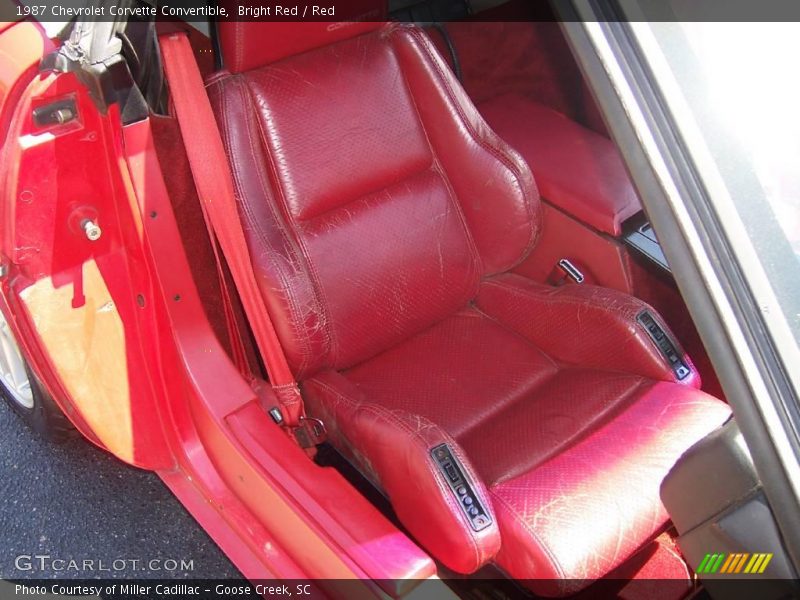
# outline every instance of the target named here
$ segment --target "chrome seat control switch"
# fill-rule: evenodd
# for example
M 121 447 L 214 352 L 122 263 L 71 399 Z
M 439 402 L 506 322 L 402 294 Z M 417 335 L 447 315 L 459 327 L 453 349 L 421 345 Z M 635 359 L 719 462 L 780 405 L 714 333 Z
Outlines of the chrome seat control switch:
M 569 260 L 565 258 L 563 258 L 558 261 L 558 266 L 565 274 L 568 278 L 572 279 L 575 283 L 580 284 L 584 283 L 585 277 L 583 273 Z

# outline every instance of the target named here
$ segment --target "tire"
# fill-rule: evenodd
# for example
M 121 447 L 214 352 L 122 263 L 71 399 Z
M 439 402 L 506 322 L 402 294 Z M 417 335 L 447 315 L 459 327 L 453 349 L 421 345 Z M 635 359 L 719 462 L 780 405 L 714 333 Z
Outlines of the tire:
M 75 436 L 77 431 L 52 398 L 46 391 L 22 355 L 4 316 L 0 312 L 0 394 L 10 406 L 30 428 L 45 439 L 55 442 L 62 442 Z

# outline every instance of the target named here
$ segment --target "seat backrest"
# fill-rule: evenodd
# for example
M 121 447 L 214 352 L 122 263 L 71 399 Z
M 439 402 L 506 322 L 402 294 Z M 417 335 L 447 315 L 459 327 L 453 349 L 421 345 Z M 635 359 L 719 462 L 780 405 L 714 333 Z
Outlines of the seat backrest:
M 343 369 L 361 362 L 463 307 L 475 294 L 481 277 L 508 270 L 528 254 L 539 232 L 538 196 L 529 170 L 523 161 L 489 130 L 423 32 L 412 26 L 362 23 L 333 28 L 330 23 L 309 23 L 287 50 L 279 45 L 283 36 L 265 32 L 265 27 L 298 27 L 261 23 L 233 23 L 219 31 L 223 48 L 239 48 L 234 59 L 223 58 L 231 72 L 216 75 L 207 85 L 231 163 L 240 210 L 258 280 L 294 373 L 299 380 L 325 368 Z

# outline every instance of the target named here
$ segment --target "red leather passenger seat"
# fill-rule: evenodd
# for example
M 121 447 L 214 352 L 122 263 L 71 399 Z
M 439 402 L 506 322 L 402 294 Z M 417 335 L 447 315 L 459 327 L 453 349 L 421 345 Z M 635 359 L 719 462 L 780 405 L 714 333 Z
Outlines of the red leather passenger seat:
M 386 493 L 403 525 L 431 554 L 453 570 L 469 573 L 492 561 L 540 593 L 555 595 L 572 592 L 617 566 L 662 528 L 668 518 L 657 494 L 660 481 L 684 450 L 728 418 L 727 406 L 697 390 L 698 380 L 687 357 L 688 374 L 680 382 L 637 316 L 649 307 L 635 299 L 607 289 L 587 286 L 546 287 L 509 273 L 533 248 L 539 232 L 539 197 L 527 164 L 488 128 L 420 29 L 400 25 L 315 23 L 280 25 L 263 23 L 223 24 L 219 32 L 227 72 L 215 77 L 208 87 L 232 167 L 241 214 L 259 284 L 310 413 L 326 423 L 332 443 Z M 445 469 L 436 460 L 443 443 L 454 458 Z M 281 44 L 280 28 L 293 27 L 291 50 Z M 459 465 L 464 491 L 448 483 Z

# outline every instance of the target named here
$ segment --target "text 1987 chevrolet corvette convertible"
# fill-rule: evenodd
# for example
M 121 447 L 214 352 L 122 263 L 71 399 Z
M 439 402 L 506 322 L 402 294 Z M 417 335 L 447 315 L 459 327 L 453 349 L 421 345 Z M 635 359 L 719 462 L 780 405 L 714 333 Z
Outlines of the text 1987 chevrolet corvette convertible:
M 310 579 L 318 594 L 375 597 L 511 595 L 681 598 L 693 593 L 727 593 L 726 576 L 766 581 L 759 594 L 790 594 L 800 542 L 798 527 L 797 346 L 797 175 L 726 139 L 725 116 L 703 108 L 726 78 L 703 77 L 704 40 L 726 28 L 628 19 L 628 2 L 555 2 L 555 11 L 528 2 L 341 2 L 336 21 L 241 20 L 237 2 L 219 2 L 209 39 L 185 24 L 157 17 L 80 15 L 57 28 L 31 7 L 14 6 L 19 18 L 0 25 L 2 349 L 0 367 L 6 399 L 37 429 L 56 438 L 73 429 L 129 464 L 156 471 L 249 579 Z M 148 8 L 148 3 L 103 1 L 95 8 Z

